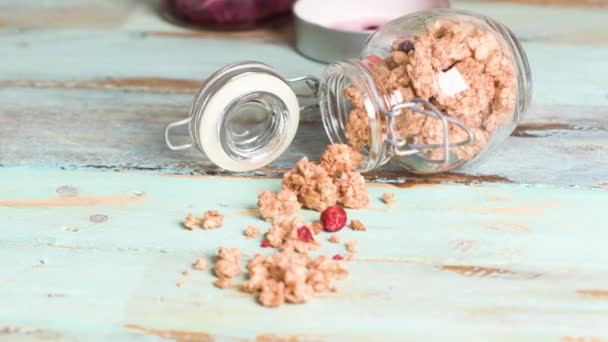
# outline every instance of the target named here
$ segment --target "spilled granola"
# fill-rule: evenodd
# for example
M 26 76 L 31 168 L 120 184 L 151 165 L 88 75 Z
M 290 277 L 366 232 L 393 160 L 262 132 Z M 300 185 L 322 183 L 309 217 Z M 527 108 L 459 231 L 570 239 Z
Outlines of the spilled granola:
M 353 253 L 357 252 L 358 246 L 358 242 L 355 240 L 350 240 L 352 241 L 348 241 L 345 245 L 346 250 L 349 252 Z
M 336 244 L 340 243 L 340 241 L 341 241 L 339 236 L 337 235 L 331 235 L 328 239 L 329 242 Z
M 395 202 L 396 201 L 396 197 L 394 193 L 385 193 L 382 195 L 382 199 L 385 204 L 389 204 L 389 205 Z
M 276 194 L 269 191 L 263 191 L 258 194 L 258 200 L 257 205 L 262 218 L 267 221 L 274 222 L 293 217 L 301 207 L 301 205 L 298 201 L 298 197 L 296 193 L 286 188 L 284 188 Z
M 325 152 L 321 155 L 319 163 L 327 172 L 331 176 L 341 173 L 356 170 L 361 163 L 362 159 L 361 153 L 344 144 L 333 144 L 328 146 Z
M 217 260 L 215 265 L 214 270 L 215 275 L 219 278 L 233 278 L 241 274 L 240 261 L 240 250 L 235 248 L 229 248 L 219 247 Z
M 311 162 L 305 156 L 297 162 L 296 167 L 286 173 L 283 178 L 283 187 L 288 189 L 298 194 L 298 199 L 304 207 L 319 211 L 323 211 L 326 207 L 331 206 L 336 204 L 338 200 L 338 188 L 334 183 L 333 179 L 323 167 Z
M 361 221 L 354 219 L 352 219 L 350 225 L 351 229 L 357 231 L 365 231 L 367 230 L 365 226 Z
M 246 227 L 248 228 L 244 231 L 244 235 L 248 238 L 246 239 L 252 239 L 257 238 L 260 234 L 260 233 L 259 229 L 255 226 L 250 225 L 250 226 Z
M 206 260 L 199 258 L 193 263 L 192 268 L 196 270 L 206 270 L 208 266 Z
M 314 259 L 305 254 L 296 253 L 292 251 L 277 252 L 268 258 L 257 254 L 248 264 L 249 278 L 243 286 L 245 291 L 255 294 L 262 305 L 269 307 L 277 307 L 285 303 L 304 303 L 310 301 L 315 293 L 330 292 L 336 292 L 334 282 L 346 277 L 348 273 L 340 261 L 333 260 L 326 256 L 320 256 Z
M 346 212 L 336 204 L 357 209 L 369 205 L 369 196 L 365 186 L 365 180 L 355 169 L 360 161 L 361 156 L 346 145 L 331 145 L 323 155 L 319 163 L 310 162 L 307 158 L 302 158 L 293 169 L 285 174 L 281 190 L 277 193 L 263 191 L 258 194 L 258 208 L 261 217 L 272 223 L 261 243 L 261 248 L 274 247 L 278 251 L 267 257 L 257 255 L 249 260 L 247 267 L 247 281 L 243 284 L 232 283 L 242 274 L 241 265 L 241 254 L 238 249 L 219 247 L 218 254 L 213 270 L 217 278 L 212 284 L 221 289 L 236 288 L 254 295 L 261 304 L 268 307 L 277 307 L 285 303 L 304 303 L 310 301 L 317 293 L 337 291 L 335 281 L 346 277 L 348 273 L 341 260 L 351 260 L 355 254 L 311 257 L 307 254 L 319 248 L 321 244 L 315 237 L 324 230 L 331 231 L 325 226 L 327 219 L 307 224 L 296 216 L 299 209 L 305 207 L 321 211 L 329 207 L 334 215 L 343 214 L 342 227 L 347 219 Z M 216 211 L 208 211 L 201 220 L 190 215 L 185 220 L 190 227 L 201 226 L 207 229 L 223 225 L 223 215 Z M 256 238 L 261 234 L 256 226 L 250 226 L 242 233 L 248 238 Z M 208 268 L 205 259 L 197 259 L 193 265 L 192 269 L 201 270 Z M 328 240 L 332 243 L 340 243 L 339 235 L 332 235 Z M 351 241 L 345 245 L 354 253 L 356 247 L 356 242 Z
M 313 238 L 314 233 L 298 218 L 294 218 L 290 220 L 286 220 L 272 226 L 266 234 L 266 239 L 272 247 L 278 248 L 282 250 L 293 250 L 300 253 L 305 253 L 316 249 L 320 247 L 320 243 Z M 306 233 L 307 230 L 309 234 Z
M 355 170 L 361 162 L 361 155 L 346 144 L 333 144 L 328 147 L 321 157 L 320 163 L 316 164 L 303 157 L 292 170 L 288 171 L 284 176 L 282 186 L 297 194 L 297 198 L 304 207 L 322 212 L 328 207 L 333 206 L 339 203 L 348 208 L 359 208 L 366 207 L 369 203 L 369 197 L 365 185 L 365 180 L 361 174 Z
M 202 227 L 205 229 L 214 229 L 219 228 L 223 226 L 224 217 L 223 213 L 222 215 L 219 211 L 213 210 L 209 210 L 204 213 L 202 220 Z
M 187 214 L 183 222 L 184 227 L 190 230 L 196 229 L 196 228 L 200 227 L 201 223 L 201 220 L 193 215 L 191 214 Z

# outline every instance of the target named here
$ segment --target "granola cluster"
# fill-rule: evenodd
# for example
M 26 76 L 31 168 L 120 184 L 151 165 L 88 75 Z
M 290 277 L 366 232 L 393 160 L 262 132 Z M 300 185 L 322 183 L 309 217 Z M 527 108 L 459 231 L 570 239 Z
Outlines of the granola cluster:
M 214 272 L 218 279 L 213 284 L 220 288 L 227 288 L 231 286 L 230 281 L 233 278 L 239 276 L 242 272 L 240 268 L 240 250 L 235 248 L 228 248 L 220 247 L 218 251 L 218 257 L 214 268 Z
M 297 194 L 299 200 L 303 206 L 321 212 L 330 206 L 338 204 L 348 208 L 359 208 L 366 207 L 369 203 L 369 199 L 363 176 L 358 172 L 354 171 L 361 162 L 361 154 L 345 144 L 333 144 L 322 154 L 319 164 L 312 163 L 305 157 L 298 161 L 295 167 L 284 175 L 282 186 Z
M 299 253 L 306 253 L 320 247 L 320 243 L 314 239 L 314 232 L 299 219 L 297 218 L 291 218 L 293 219 L 286 220 L 276 223 L 270 228 L 266 234 L 266 239 L 270 244 L 273 247 L 288 251 L 295 251 Z
M 204 212 L 203 217 L 199 218 L 191 214 L 187 214 L 184 219 L 183 225 L 186 229 L 193 230 L 197 228 L 208 229 L 214 229 L 219 228 L 223 226 L 224 215 L 218 211 L 214 210 L 211 210 Z
M 243 287 L 245 291 L 256 294 L 258 301 L 263 305 L 269 307 L 277 307 L 286 302 L 291 303 L 304 303 L 310 301 L 316 293 L 329 292 L 336 292 L 334 281 L 345 278 L 348 274 L 341 261 L 337 261 L 325 256 L 320 256 L 314 259 L 305 254 L 296 253 L 292 251 L 282 251 L 267 258 L 257 254 L 248 264 L 249 277 Z
M 389 205 L 394 203 L 396 201 L 396 197 L 394 193 L 384 193 L 382 196 L 382 200 L 384 203 Z
M 244 231 L 244 235 L 248 238 L 246 239 L 253 239 L 257 238 L 260 234 L 260 233 L 259 229 L 255 226 L 250 225 L 250 226 L 246 227 L 248 228 Z
M 286 188 L 282 188 L 277 195 L 269 191 L 263 191 L 259 193 L 257 205 L 261 216 L 264 220 L 274 222 L 279 221 L 284 217 L 293 217 L 301 207 L 297 194 Z
M 420 34 L 403 41 L 398 41 L 393 44 L 390 54 L 384 60 L 369 58 L 379 92 L 387 98 L 390 105 L 407 102 L 416 97 L 424 99 L 432 103 L 443 113 L 464 123 L 474 134 L 473 144 L 452 149 L 460 159 L 469 160 L 475 157 L 485 146 L 499 125 L 507 124 L 513 117 L 516 95 L 516 76 L 509 52 L 501 47 L 495 35 L 466 21 L 436 20 Z M 443 126 L 440 120 L 404 110 L 396 119 L 397 133 L 411 144 L 441 144 L 443 140 Z M 343 94 L 354 106 L 348 116 L 345 132 L 349 145 L 356 149 L 370 145 L 371 140 L 370 123 L 361 93 L 354 87 L 344 89 Z M 449 125 L 449 142 L 464 141 L 467 136 L 465 131 L 454 125 Z M 424 152 L 428 157 L 436 159 L 443 156 L 442 149 L 429 149 Z

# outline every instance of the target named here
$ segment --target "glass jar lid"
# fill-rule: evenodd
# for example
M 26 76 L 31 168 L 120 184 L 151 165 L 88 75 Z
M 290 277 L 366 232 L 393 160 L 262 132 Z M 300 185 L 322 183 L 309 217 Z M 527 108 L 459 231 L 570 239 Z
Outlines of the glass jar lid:
M 255 170 L 267 165 L 277 159 L 288 148 L 295 136 L 298 126 L 300 114 L 299 100 L 289 83 L 309 79 L 305 77 L 289 80 L 284 78 L 268 65 L 257 62 L 246 61 L 228 65 L 214 73 L 196 95 L 190 109 L 189 117 L 169 124 L 165 130 L 165 142 L 171 150 L 183 150 L 196 147 L 218 166 L 229 171 L 242 172 Z M 171 140 L 171 130 L 177 127 L 188 125 L 191 142 L 183 145 L 175 145 Z

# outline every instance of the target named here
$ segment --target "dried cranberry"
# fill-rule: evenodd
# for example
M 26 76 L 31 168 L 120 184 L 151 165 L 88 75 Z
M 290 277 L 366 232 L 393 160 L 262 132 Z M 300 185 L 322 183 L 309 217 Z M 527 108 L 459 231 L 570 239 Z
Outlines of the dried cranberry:
M 330 206 L 322 213 L 320 219 L 324 228 L 328 232 L 336 232 L 342 229 L 346 225 L 347 219 L 347 215 L 344 209 L 340 207 L 336 206 Z
M 412 41 L 408 40 L 406 40 L 402 42 L 401 47 L 403 51 L 407 53 L 411 51 L 415 50 L 415 47 Z
M 335 255 L 334 255 L 332 259 L 335 260 L 343 260 L 343 257 L 341 255 L 337 254 Z
M 379 29 L 380 27 L 380 25 L 372 24 L 371 25 L 367 25 L 363 27 L 364 30 L 369 31 L 375 31 Z
M 297 232 L 298 236 L 298 238 L 302 241 L 309 243 L 314 241 L 314 238 L 312 233 L 308 227 L 306 226 L 301 226 L 303 227 L 298 228 Z
M 271 246 L 269 241 L 267 240 L 263 240 L 261 244 L 262 249 L 263 248 L 267 248 Z

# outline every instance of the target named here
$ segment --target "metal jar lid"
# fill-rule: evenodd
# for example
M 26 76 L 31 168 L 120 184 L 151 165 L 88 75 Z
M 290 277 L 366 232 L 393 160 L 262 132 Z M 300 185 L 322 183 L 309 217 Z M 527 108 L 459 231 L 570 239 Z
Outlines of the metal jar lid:
M 368 37 L 377 29 L 389 21 L 414 12 L 436 8 L 444 8 L 449 7 L 449 0 L 309 0 L 298 0 L 294 6 L 294 10 L 296 34 L 296 47 L 304 55 L 315 60 L 327 63 L 358 57 Z

